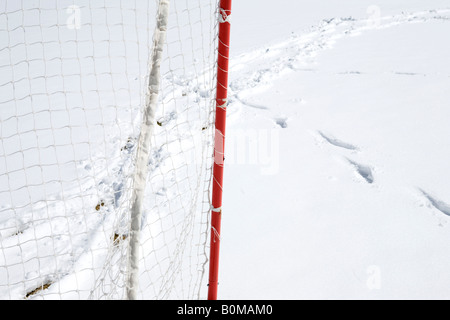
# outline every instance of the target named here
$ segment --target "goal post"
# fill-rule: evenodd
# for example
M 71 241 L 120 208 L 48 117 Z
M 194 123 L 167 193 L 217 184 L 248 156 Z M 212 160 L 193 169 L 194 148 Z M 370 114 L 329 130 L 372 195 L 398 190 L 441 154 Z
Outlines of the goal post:
M 228 79 L 230 48 L 231 10 L 232 0 L 221 0 L 219 8 L 219 22 L 218 45 L 216 106 L 215 135 L 214 161 L 212 199 L 211 222 L 210 259 L 209 281 L 208 300 L 217 300 L 219 275 L 219 259 L 222 211 L 222 201 L 225 149 L 226 112 L 228 101 Z
M 216 246 L 220 228 L 215 214 L 221 205 L 216 188 L 222 185 L 223 151 L 216 132 L 224 134 L 226 99 L 225 67 L 228 63 L 228 45 L 223 35 L 224 26 L 229 24 L 228 0 L 178 0 L 49 0 L 36 2 L 24 0 L 0 0 L 0 299 L 205 299 L 216 282 L 217 271 L 208 286 L 208 266 L 218 271 L 218 255 L 209 256 Z M 221 152 L 222 162 L 216 160 Z

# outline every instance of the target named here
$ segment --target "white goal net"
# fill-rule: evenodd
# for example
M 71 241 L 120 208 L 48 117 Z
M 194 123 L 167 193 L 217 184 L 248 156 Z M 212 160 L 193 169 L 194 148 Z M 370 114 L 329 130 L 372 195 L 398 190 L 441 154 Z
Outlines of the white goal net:
M 146 171 L 137 172 L 137 155 L 149 99 L 150 75 L 155 55 L 154 43 L 160 0 L 0 0 L 0 299 L 126 299 L 131 269 L 136 273 L 135 297 L 141 299 L 197 299 L 206 297 L 206 271 L 209 234 L 209 194 L 213 148 L 213 126 L 218 13 L 216 0 L 170 0 L 167 30 L 160 63 L 159 92 L 148 157 L 145 161 Z M 143 173 L 146 185 L 139 222 L 138 260 L 134 261 L 129 256 L 136 177 Z

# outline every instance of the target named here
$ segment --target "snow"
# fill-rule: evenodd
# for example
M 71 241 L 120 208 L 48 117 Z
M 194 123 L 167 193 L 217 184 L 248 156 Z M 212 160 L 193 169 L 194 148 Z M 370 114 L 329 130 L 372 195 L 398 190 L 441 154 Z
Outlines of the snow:
M 450 6 L 447 0 L 353 0 L 337 1 L 277 0 L 246 0 L 233 2 L 228 118 L 221 245 L 219 298 L 227 299 L 450 299 L 450 169 L 450 90 L 450 43 L 446 41 L 450 28 Z M 76 39 L 69 30 L 50 32 L 56 21 L 48 21 L 48 33 L 38 34 L 33 26 L 47 20 L 31 21 L 28 32 L 14 24 L 23 20 L 15 1 L 0 0 L 1 7 L 12 6 L 9 22 L 0 14 L 0 25 L 15 34 L 8 41 L 12 51 L 0 51 L 1 66 L 15 66 L 15 74 L 0 75 L 0 103 L 9 104 L 13 94 L 7 80 L 12 77 L 21 83 L 14 89 L 15 107 L 0 110 L 1 156 L 0 173 L 0 239 L 2 246 L 0 261 L 14 265 L 10 268 L 0 265 L 1 298 L 21 298 L 26 291 L 45 282 L 59 283 L 48 290 L 58 296 L 60 288 L 80 287 L 81 292 L 67 291 L 61 298 L 85 298 L 91 288 L 83 280 L 95 278 L 99 270 L 88 270 L 90 265 L 100 266 L 105 253 L 94 255 L 88 249 L 108 246 L 108 235 L 115 223 L 106 213 L 126 207 L 127 175 L 131 173 L 136 111 L 141 103 L 148 50 L 146 39 L 152 27 L 145 24 L 145 11 L 126 7 L 121 11 L 111 10 L 109 19 L 136 19 L 137 27 L 112 23 L 109 31 L 98 28 L 104 21 L 96 17 L 93 27 L 79 31 Z M 195 137 L 192 143 L 187 142 L 186 122 L 173 111 L 193 102 L 209 104 L 208 83 L 193 83 L 189 77 L 202 71 L 200 66 L 181 75 L 164 73 L 165 80 L 176 84 L 161 91 L 165 104 L 158 115 L 160 123 L 167 124 L 172 136 L 160 136 L 150 162 L 155 184 L 148 192 L 147 209 L 171 207 L 165 197 L 178 197 L 164 187 L 177 181 L 173 166 L 196 173 L 196 167 L 184 166 L 176 156 L 181 145 L 187 158 L 206 151 L 197 149 L 205 137 Z M 154 224 L 145 232 L 158 235 L 171 227 L 193 230 L 176 216 L 159 218 L 145 213 L 146 220 Z M 193 45 L 177 55 L 179 43 L 168 41 L 175 53 L 171 68 L 196 63 L 200 50 Z M 116 51 L 115 63 L 106 66 L 96 61 L 98 76 L 91 75 L 93 51 L 102 56 Z M 51 47 L 61 40 L 67 44 L 80 40 L 77 51 L 60 52 Z M 51 96 L 34 95 L 36 109 L 29 111 L 29 93 L 42 91 L 44 86 L 51 88 Z M 25 50 L 20 44 L 24 36 L 45 37 L 42 47 L 38 40 Z M 89 37 L 104 37 L 107 32 L 116 41 L 89 46 Z M 46 83 L 28 82 L 27 77 L 45 72 Z M 147 243 L 148 261 L 156 258 L 152 248 L 166 243 Z M 89 215 L 100 199 L 107 202 L 98 215 Z M 104 20 L 108 16 L 102 5 L 91 10 Z M 185 198 L 191 197 L 190 185 L 179 184 Z M 194 23 L 187 36 L 209 25 Z M 170 105 L 176 95 L 185 97 L 178 107 Z M 201 128 L 210 120 L 197 117 L 194 125 Z M 103 141 L 95 151 L 89 142 L 92 138 Z M 48 58 L 45 70 L 38 70 L 40 59 Z M 185 205 L 181 198 L 173 205 L 176 212 Z M 12 291 L 4 292 L 7 280 L 15 285 Z M 168 267 L 164 255 L 156 268 Z M 68 15 L 61 11 L 57 21 L 64 22 Z M 74 1 L 64 1 L 57 8 L 65 8 Z M 173 1 L 183 13 L 184 3 Z M 59 274 L 61 278 L 44 278 L 49 274 Z M 166 284 L 177 280 L 161 277 Z M 100 102 L 104 106 L 102 114 L 97 107 Z M 116 106 L 126 104 L 128 112 Z M 149 282 L 154 274 L 145 274 Z
M 227 155 L 233 162 L 226 167 L 222 244 L 220 293 L 223 299 L 445 299 L 450 297 L 449 280 L 449 207 L 450 113 L 449 102 L 450 66 L 447 61 L 450 47 L 445 38 L 450 29 L 448 4 L 443 1 L 420 2 L 416 1 L 358 1 L 332 2 L 280 1 L 280 6 L 235 4 L 233 18 L 233 54 L 231 71 Z M 257 145 L 257 151 L 267 156 L 251 163 L 239 161 L 235 146 L 246 139 Z M 266 171 L 268 162 L 278 169 Z

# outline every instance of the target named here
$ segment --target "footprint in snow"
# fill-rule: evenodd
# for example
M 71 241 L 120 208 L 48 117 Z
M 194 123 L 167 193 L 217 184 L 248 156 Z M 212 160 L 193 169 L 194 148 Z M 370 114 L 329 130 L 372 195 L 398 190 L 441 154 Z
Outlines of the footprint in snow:
M 347 159 L 352 166 L 356 169 L 356 173 L 363 178 L 364 178 L 365 181 L 370 184 L 374 183 L 374 179 L 373 170 L 370 166 L 360 164 L 349 159 Z
M 284 129 L 288 127 L 287 121 L 289 120 L 287 118 L 279 117 L 274 119 L 276 124 L 282 128 Z
M 426 192 L 419 188 L 419 190 L 423 195 L 429 202 L 433 207 L 442 213 L 448 216 L 450 216 L 450 205 L 432 196 Z
M 320 131 L 318 131 L 318 134 L 327 142 L 332 145 L 337 147 L 346 149 L 348 150 L 359 151 L 359 149 L 358 147 L 354 145 L 340 140 L 333 137 L 329 135 L 327 135 Z

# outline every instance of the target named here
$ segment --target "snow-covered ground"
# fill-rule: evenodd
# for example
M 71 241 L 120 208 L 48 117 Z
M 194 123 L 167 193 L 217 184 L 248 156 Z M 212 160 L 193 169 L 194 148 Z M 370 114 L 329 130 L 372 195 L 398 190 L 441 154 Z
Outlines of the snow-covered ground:
M 233 16 L 233 51 L 231 68 L 226 177 L 225 183 L 220 292 L 222 298 L 235 299 L 349 299 L 450 298 L 450 169 L 450 90 L 449 42 L 445 40 L 450 30 L 450 4 L 446 1 L 285 1 L 273 6 L 263 1 L 235 2 Z
M 223 299 L 361 299 L 450 298 L 450 90 L 450 43 L 446 40 L 450 31 L 450 4 L 448 0 L 320 0 L 234 0 L 232 18 L 232 55 L 230 73 L 219 296 Z M 153 24 L 146 22 L 153 2 L 110 1 L 116 8 L 107 10 L 103 1 L 69 0 L 42 2 L 52 8 L 34 10 L 36 2 L 0 0 L 0 8 L 9 8 L 9 17 L 0 13 L 1 45 L 9 50 L 0 50 L 0 104 L 1 159 L 0 164 L 0 298 L 21 298 L 34 288 L 48 284 L 46 291 L 60 298 L 87 298 L 91 289 L 88 280 L 97 276 L 90 265 L 102 266 L 104 255 L 112 255 L 111 238 L 119 223 L 111 213 L 121 213 L 129 207 L 129 186 L 145 81 Z M 194 228 L 192 216 L 183 220 L 177 215 L 155 215 L 183 210 L 203 182 L 196 169 L 179 161 L 209 150 L 203 150 L 209 118 L 198 114 L 197 104 L 209 108 L 208 75 L 202 84 L 191 80 L 210 64 L 211 52 L 203 52 L 213 33 L 193 37 L 208 28 L 208 11 L 195 2 L 172 0 L 173 7 L 187 35 L 174 28 L 169 31 L 192 40 L 191 48 L 169 39 L 172 61 L 164 60 L 163 78 L 173 86 L 163 88 L 157 131 L 166 127 L 170 134 L 158 134 L 150 163 L 153 183 L 147 192 L 145 220 L 152 226 L 146 232 L 164 237 L 182 229 L 183 244 L 164 239 L 145 242 L 149 263 L 158 262 L 144 278 L 150 282 L 155 278 L 163 284 L 145 297 L 165 298 L 163 291 L 184 276 L 178 265 L 166 259 L 173 246 L 177 255 L 201 256 L 206 224 L 204 215 Z M 74 2 L 85 10 L 80 31 L 65 28 L 66 8 Z M 201 242 L 187 242 L 195 227 Z M 114 234 L 113 247 L 126 238 L 126 234 Z M 198 279 L 188 280 L 190 290 L 197 292 Z M 183 195 L 167 189 L 168 184 L 180 190 Z M 198 210 L 191 202 L 187 211 Z M 200 145 L 191 145 L 193 136 Z M 183 108 L 185 115 L 175 113 Z

